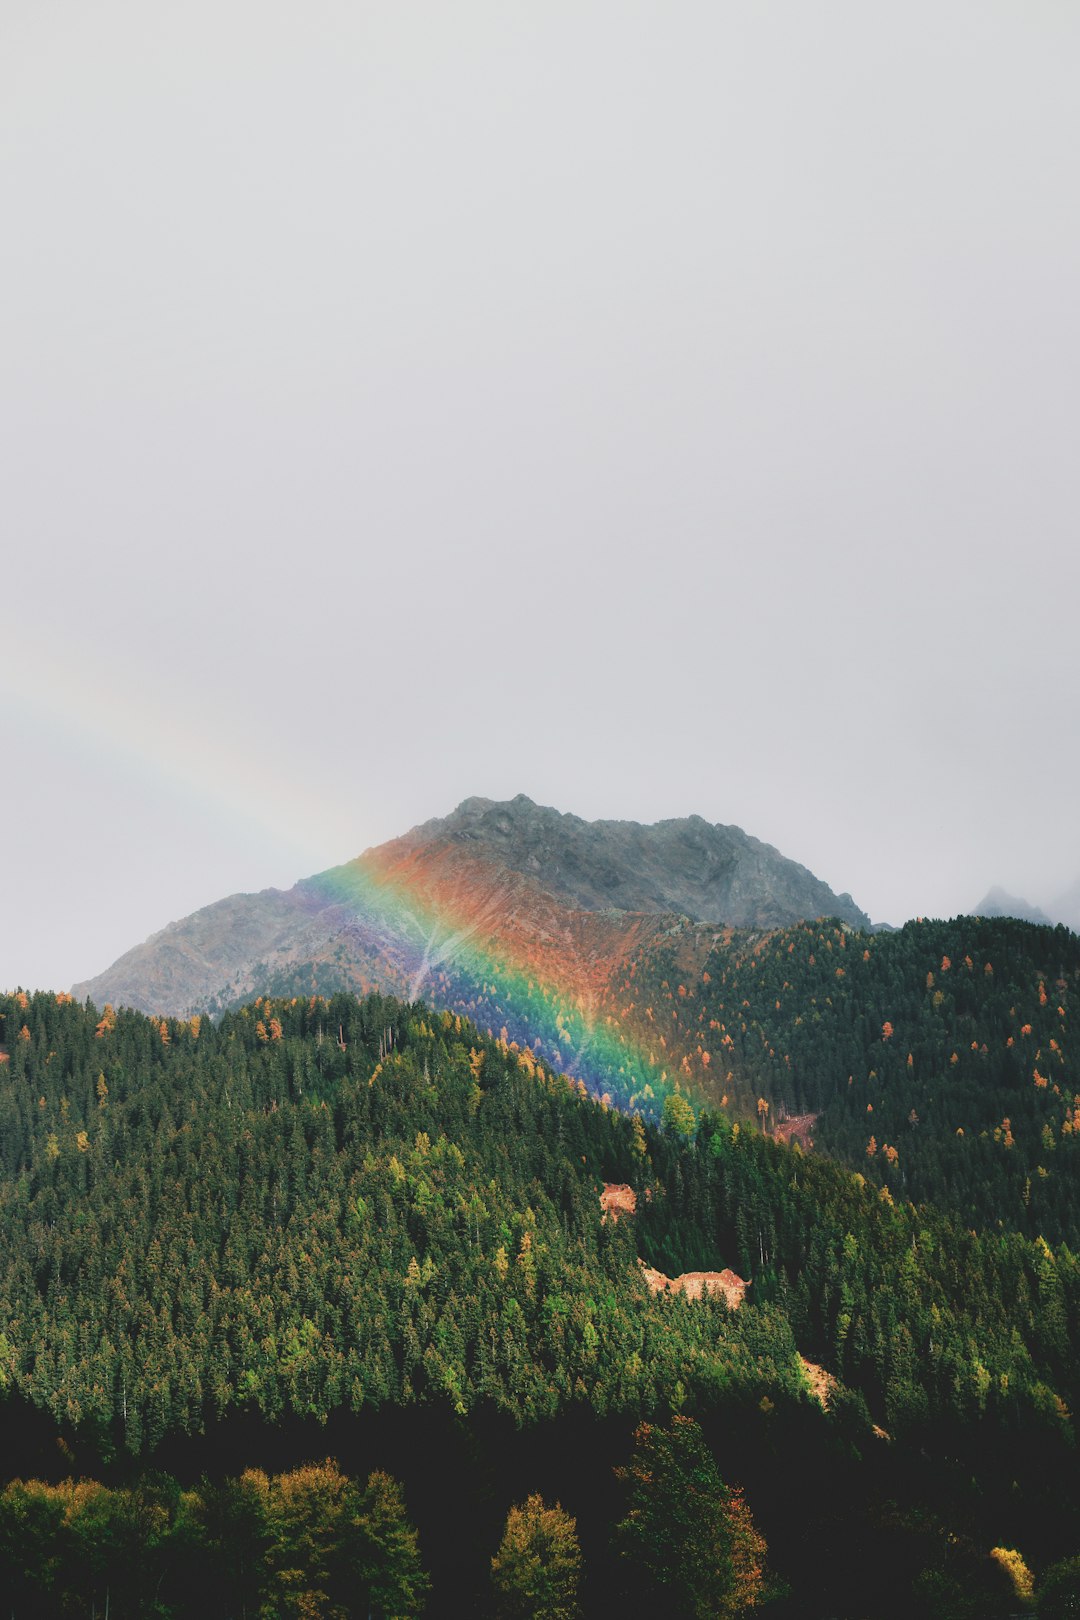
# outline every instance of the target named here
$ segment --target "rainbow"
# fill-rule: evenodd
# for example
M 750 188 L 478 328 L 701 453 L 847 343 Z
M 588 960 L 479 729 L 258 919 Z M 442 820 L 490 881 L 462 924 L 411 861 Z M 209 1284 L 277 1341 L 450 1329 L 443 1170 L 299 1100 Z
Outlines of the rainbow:
M 692 1089 L 688 1076 L 670 1077 L 656 1039 L 635 1035 L 567 963 L 561 950 L 544 950 L 525 932 L 509 937 L 498 904 L 477 907 L 473 897 L 428 870 L 385 862 L 384 847 L 304 881 L 297 888 L 321 906 L 341 908 L 341 927 L 356 931 L 383 966 L 374 982 L 381 989 L 469 1015 L 480 1028 L 519 1046 L 618 1106 L 656 1114 L 669 1093 Z M 77 668 L 51 649 L 47 659 L 16 628 L 5 681 L 26 721 L 53 732 L 61 749 L 83 746 L 108 761 L 109 773 L 157 786 L 240 827 L 258 827 L 272 845 L 304 865 L 355 832 L 355 807 L 328 807 L 324 794 L 266 760 L 238 754 L 235 737 L 217 739 L 148 695 L 109 679 L 90 657 Z M 14 670 L 33 667 L 34 682 L 14 684 Z
M 507 938 L 504 915 L 494 916 L 495 907 L 423 863 L 395 862 L 380 850 L 303 882 L 302 888 L 342 912 L 342 922 L 384 966 L 378 974 L 379 987 L 471 1017 L 480 1029 L 528 1051 L 615 1106 L 654 1116 L 672 1092 L 695 1093 L 691 1081 L 662 1050 L 658 1031 L 651 1041 L 630 1029 L 561 964 L 558 950 L 545 954 L 522 934 Z M 605 926 L 594 914 L 575 913 L 586 925 Z M 616 951 L 611 962 L 631 974 L 632 966 Z M 628 918 L 628 937 L 634 939 L 637 920 Z
M 47 637 L 36 640 L 15 625 L 5 632 L 7 657 L 0 664 L 0 691 L 10 698 L 13 715 L 38 734 L 51 737 L 59 754 L 91 756 L 101 774 L 129 786 L 136 793 L 151 789 L 185 805 L 193 817 L 205 817 L 249 841 L 255 835 L 286 870 L 297 871 L 350 844 L 356 833 L 356 805 L 329 802 L 318 784 L 307 781 L 303 772 L 283 772 L 266 749 L 197 720 L 164 688 L 157 693 L 108 676 L 88 648 L 78 663 L 63 655 Z

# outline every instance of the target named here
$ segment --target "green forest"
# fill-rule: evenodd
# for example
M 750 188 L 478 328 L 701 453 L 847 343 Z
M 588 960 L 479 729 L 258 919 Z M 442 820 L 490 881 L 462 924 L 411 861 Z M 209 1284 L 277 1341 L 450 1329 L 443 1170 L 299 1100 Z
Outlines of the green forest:
M 1080 992 L 1080 938 L 1063 927 L 1041 927 L 1009 918 L 960 917 L 949 921 L 914 921 L 895 931 L 860 934 L 834 918 L 772 931 L 723 930 L 677 918 L 598 986 L 585 975 L 550 982 L 539 967 L 527 977 L 488 961 L 447 960 L 432 974 L 431 999 L 486 1031 L 532 1049 L 625 1109 L 657 1122 L 670 1089 L 772 1131 L 811 1115 L 814 1146 L 901 1198 L 943 1205 L 967 1223 L 1080 1244 L 1080 1083 L 1069 1042 L 1072 999 Z M 265 974 L 266 986 L 283 995 L 352 988 L 353 970 L 330 961 Z M 400 980 L 403 970 L 367 941 L 374 974 Z
M 700 928 L 677 931 L 666 948 L 641 955 L 607 997 L 605 1014 L 636 1035 L 655 1061 L 691 1095 L 701 1095 L 769 1128 L 792 1116 L 815 1115 L 814 1145 L 904 1199 L 938 1202 L 972 1225 L 1018 1230 L 1054 1242 L 1080 1242 L 1080 1081 L 1070 1040 L 1070 1014 L 1080 991 L 1080 938 L 1064 928 L 1038 927 L 1009 918 L 961 917 L 948 922 L 915 921 L 896 931 L 869 936 L 828 920 L 757 935 L 731 932 L 703 943 Z
M 43 994 L 0 997 L 0 1371 L 6 1442 L 0 1510 L 0 1584 L 22 1614 L 168 1615 L 738 1614 L 951 1617 L 1070 1612 L 1070 1560 L 1080 1554 L 1080 1495 L 1073 1419 L 1080 1385 L 1080 1293 L 1067 1015 L 1080 946 L 1065 932 L 966 920 L 868 937 L 825 924 L 717 945 L 691 978 L 676 954 L 627 971 L 626 1019 L 667 1011 L 678 1061 L 709 1051 L 709 1087 L 689 1082 L 645 1117 L 608 1106 L 511 1039 L 494 1039 L 460 1015 L 378 997 L 267 997 L 212 1019 L 156 1019 Z M 730 1267 L 749 1284 L 742 1306 L 651 1291 L 641 1262 L 669 1275 Z M 786 1112 L 819 1114 L 812 1152 L 768 1134 Z M 635 1189 L 637 1215 L 604 1219 L 599 1194 L 605 1181 Z M 824 1404 L 809 1387 L 802 1356 L 837 1380 Z

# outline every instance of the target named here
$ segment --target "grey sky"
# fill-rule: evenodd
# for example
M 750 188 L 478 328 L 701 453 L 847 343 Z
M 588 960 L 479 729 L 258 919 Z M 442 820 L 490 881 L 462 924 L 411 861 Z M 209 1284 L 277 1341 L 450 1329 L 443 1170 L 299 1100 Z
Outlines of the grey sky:
M 172 918 L 233 890 L 289 883 L 475 794 L 530 796 L 588 816 L 706 815 L 770 840 L 882 919 L 966 909 L 993 881 L 1045 901 L 1080 873 L 1076 718 L 1080 381 L 1080 9 L 1069 3 L 595 3 L 138 3 L 8 0 L 0 11 L 0 369 L 4 895 L 0 915 L 0 982 L 67 986 Z

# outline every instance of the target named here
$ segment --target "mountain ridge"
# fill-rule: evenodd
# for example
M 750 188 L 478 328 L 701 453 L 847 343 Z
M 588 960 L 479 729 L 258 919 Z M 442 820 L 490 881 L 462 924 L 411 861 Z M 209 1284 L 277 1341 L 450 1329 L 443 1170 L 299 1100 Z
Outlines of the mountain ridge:
M 495 954 L 507 948 L 558 966 L 559 942 L 577 941 L 570 958 L 618 955 L 623 935 L 638 943 L 667 916 L 723 927 L 774 927 L 826 914 L 859 928 L 871 924 L 848 894 L 837 895 L 812 872 L 739 829 L 692 816 L 646 825 L 630 821 L 585 821 L 519 795 L 510 801 L 467 798 L 448 816 L 430 820 L 342 865 L 301 880 L 290 889 L 231 895 L 164 927 L 99 973 L 72 986 L 75 998 L 182 1016 L 259 991 L 259 974 L 329 957 L 352 962 L 356 987 L 417 995 L 432 960 L 445 961 L 466 939 L 488 939 Z
M 857 927 L 870 927 L 870 920 L 847 892 L 838 894 L 804 866 L 733 824 L 710 823 L 697 814 L 647 823 L 609 818 L 592 821 L 539 804 L 522 794 L 501 803 L 477 797 L 464 800 L 448 817 L 431 819 L 383 849 L 441 838 L 496 847 L 503 864 L 539 879 L 547 889 L 587 910 L 668 911 L 696 920 L 737 927 L 778 925 L 816 915 L 835 915 Z M 708 890 L 695 863 L 705 863 Z
M 1045 926 L 1063 925 L 1075 932 L 1080 932 L 1080 877 L 1044 907 L 1037 906 L 1024 897 L 1011 894 L 1000 885 L 993 885 L 972 912 L 975 916 L 996 917 L 1011 917 Z

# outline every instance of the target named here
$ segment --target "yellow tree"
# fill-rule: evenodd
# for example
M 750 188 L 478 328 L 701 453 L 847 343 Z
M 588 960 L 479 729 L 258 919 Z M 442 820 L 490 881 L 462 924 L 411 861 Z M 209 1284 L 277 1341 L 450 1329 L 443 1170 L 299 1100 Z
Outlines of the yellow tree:
M 523 1504 L 511 1506 L 499 1550 L 491 1561 L 491 1576 L 498 1620 L 574 1620 L 579 1613 L 578 1592 L 582 1561 L 576 1530 L 576 1521 L 557 1504 L 549 1508 L 538 1493 L 533 1495 Z

